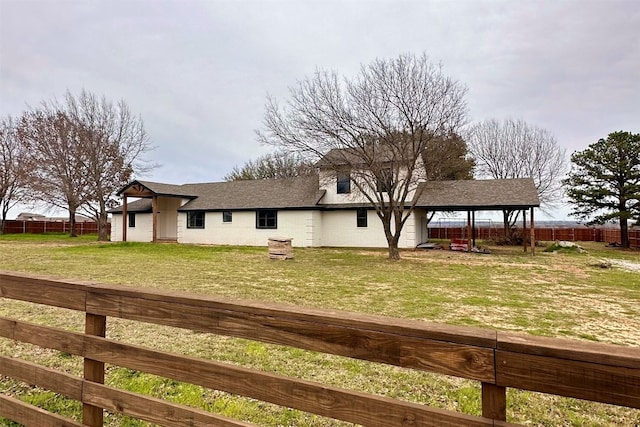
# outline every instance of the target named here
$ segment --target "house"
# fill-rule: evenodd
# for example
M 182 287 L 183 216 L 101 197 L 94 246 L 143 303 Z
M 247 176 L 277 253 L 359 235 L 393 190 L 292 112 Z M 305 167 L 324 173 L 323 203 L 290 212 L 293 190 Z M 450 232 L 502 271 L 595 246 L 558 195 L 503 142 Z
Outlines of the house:
M 293 246 L 306 247 L 388 247 L 384 231 L 372 205 L 352 190 L 349 175 L 326 171 L 316 175 L 285 179 L 222 182 L 176 185 L 136 180 L 124 187 L 118 194 L 123 197 L 123 205 L 110 211 L 112 215 L 111 241 L 140 241 L 144 242 L 171 241 L 186 243 L 266 246 L 269 238 L 281 236 L 291 238 Z M 427 213 L 431 211 L 466 211 L 470 214 L 475 211 L 508 209 L 525 210 L 540 206 L 538 194 L 532 179 L 510 179 L 506 180 L 433 181 L 419 183 L 411 201 L 415 203 L 416 208 L 404 225 L 399 248 L 412 248 L 427 239 Z

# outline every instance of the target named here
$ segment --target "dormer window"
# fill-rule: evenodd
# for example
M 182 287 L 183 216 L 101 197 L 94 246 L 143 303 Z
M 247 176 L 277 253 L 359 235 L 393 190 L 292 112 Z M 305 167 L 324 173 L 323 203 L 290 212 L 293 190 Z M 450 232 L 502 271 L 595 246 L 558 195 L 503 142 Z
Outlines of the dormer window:
M 337 177 L 337 194 L 349 194 L 351 191 L 351 177 L 349 172 L 338 172 Z

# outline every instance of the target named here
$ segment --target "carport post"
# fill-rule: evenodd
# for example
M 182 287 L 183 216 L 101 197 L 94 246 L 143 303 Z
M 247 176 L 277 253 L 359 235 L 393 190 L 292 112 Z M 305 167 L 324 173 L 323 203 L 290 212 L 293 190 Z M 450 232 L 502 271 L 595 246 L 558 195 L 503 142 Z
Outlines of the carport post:
M 531 249 L 531 253 L 533 257 L 535 254 L 535 236 L 534 215 L 534 208 L 533 205 L 530 209 L 530 229 Z
M 467 242 L 468 240 L 467 247 L 467 252 L 471 252 L 471 211 L 467 211 Z
M 122 220 L 123 224 L 122 225 L 122 241 L 125 242 L 127 241 L 127 229 L 128 225 L 127 206 L 127 198 L 126 194 L 124 195 L 123 196 L 123 201 Z
M 526 222 L 526 210 L 524 210 L 522 211 L 523 217 L 523 229 L 522 233 L 523 239 L 523 246 L 524 252 L 527 252 L 526 232 L 527 231 Z
M 472 228 L 471 226 L 472 243 L 473 247 L 476 247 L 476 235 L 475 216 L 475 211 L 472 211 Z

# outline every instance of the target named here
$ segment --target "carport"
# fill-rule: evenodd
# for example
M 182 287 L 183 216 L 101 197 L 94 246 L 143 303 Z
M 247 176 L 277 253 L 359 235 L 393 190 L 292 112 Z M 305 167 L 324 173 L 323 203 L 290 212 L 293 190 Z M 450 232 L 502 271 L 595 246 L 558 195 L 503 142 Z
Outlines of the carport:
M 416 193 L 415 205 L 416 209 L 422 209 L 426 212 L 467 212 L 467 235 L 469 239 L 468 251 L 475 243 L 475 212 L 480 211 L 521 211 L 523 215 L 523 235 L 526 235 L 527 225 L 527 212 L 529 212 L 529 223 L 531 254 L 535 255 L 535 235 L 534 208 L 540 207 L 540 200 L 533 179 L 529 178 L 520 178 L 516 179 L 436 181 L 429 181 L 420 184 Z M 528 250 L 525 237 L 524 242 L 524 251 Z

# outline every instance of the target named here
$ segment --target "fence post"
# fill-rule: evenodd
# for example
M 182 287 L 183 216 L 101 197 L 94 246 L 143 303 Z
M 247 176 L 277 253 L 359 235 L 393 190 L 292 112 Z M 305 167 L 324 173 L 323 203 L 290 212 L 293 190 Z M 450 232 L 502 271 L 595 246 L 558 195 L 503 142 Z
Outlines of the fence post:
M 105 363 L 89 359 L 85 357 L 84 362 L 84 380 L 104 384 L 104 378 L 105 374 L 104 369 Z M 87 313 L 85 323 L 85 334 L 94 336 L 105 337 L 106 333 L 106 316 L 98 315 Z M 90 427 L 103 427 L 103 408 L 87 404 L 83 402 L 83 424 Z
M 482 417 L 500 421 L 506 421 L 506 388 L 504 387 L 489 383 L 482 382 Z

